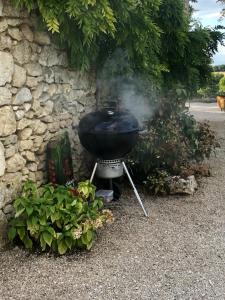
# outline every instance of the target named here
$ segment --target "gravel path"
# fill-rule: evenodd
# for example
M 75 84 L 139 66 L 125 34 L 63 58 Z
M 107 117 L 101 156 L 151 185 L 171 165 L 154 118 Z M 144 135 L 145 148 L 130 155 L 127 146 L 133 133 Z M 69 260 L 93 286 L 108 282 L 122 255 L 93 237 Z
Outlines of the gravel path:
M 193 106 L 191 110 L 197 117 L 210 119 L 213 127 L 221 139 L 222 148 L 217 151 L 217 157 L 211 157 L 211 164 L 213 168 L 212 177 L 204 179 L 197 193 L 192 197 L 178 197 L 156 198 L 143 196 L 145 205 L 150 212 L 150 219 L 145 219 L 131 191 L 127 191 L 126 196 L 113 206 L 116 222 L 106 230 L 105 228 L 90 252 L 76 253 L 63 257 L 54 257 L 46 255 L 30 255 L 20 249 L 16 248 L 0 253 L 0 300 L 21 299 L 49 299 L 70 299 L 77 300 L 94 299 L 101 300 L 121 299 L 157 300 L 184 299 L 225 299 L 225 186 L 224 182 L 225 170 L 225 114 L 216 113 L 208 112 L 200 113 Z

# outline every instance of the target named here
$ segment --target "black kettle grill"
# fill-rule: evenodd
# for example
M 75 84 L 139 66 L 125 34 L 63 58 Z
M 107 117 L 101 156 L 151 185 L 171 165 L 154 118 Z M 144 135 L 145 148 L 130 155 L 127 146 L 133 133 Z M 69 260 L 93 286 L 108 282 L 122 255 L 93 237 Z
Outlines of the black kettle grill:
M 106 110 L 89 113 L 82 118 L 79 124 L 78 133 L 80 141 L 84 148 L 97 158 L 90 180 L 92 181 L 96 172 L 98 177 L 111 180 L 111 186 L 112 184 L 112 179 L 122 176 L 125 171 L 132 186 L 135 194 L 146 216 L 148 215 L 145 209 L 129 173 L 124 161 L 124 157 L 129 153 L 138 141 L 139 125 L 137 119 L 130 113 L 126 111 L 116 111 L 110 109 Z

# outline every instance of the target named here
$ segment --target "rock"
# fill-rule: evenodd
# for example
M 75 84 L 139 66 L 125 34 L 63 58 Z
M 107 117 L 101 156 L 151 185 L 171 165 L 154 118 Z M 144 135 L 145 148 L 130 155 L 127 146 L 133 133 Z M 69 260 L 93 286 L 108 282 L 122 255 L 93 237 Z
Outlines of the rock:
M 3 145 L 1 141 L 0 144 L 0 177 L 4 175 L 5 173 L 6 164 L 5 161 L 5 150 Z
M 52 67 L 53 66 L 65 66 L 65 62 L 63 58 L 62 54 L 53 47 L 49 47 L 45 46 L 42 51 L 40 55 L 39 62 L 42 66 Z
M 38 100 L 41 96 L 43 92 L 43 88 L 44 86 L 45 85 L 41 84 L 36 88 L 36 90 L 32 92 L 32 95 L 35 100 Z
M 13 101 L 13 105 L 21 105 L 25 103 L 26 102 L 31 102 L 32 98 L 32 95 L 30 89 L 23 87 L 25 88 L 23 88 L 19 91 L 15 97 L 15 99 Z
M 26 163 L 25 159 L 18 153 L 16 153 L 13 157 L 9 158 L 6 162 L 6 168 L 7 172 L 12 173 L 14 173 L 23 169 Z
M 1 123 L 0 130 L 0 137 L 3 136 L 7 136 L 12 134 L 16 132 L 16 122 L 15 115 L 11 107 L 9 106 L 2 106 L 4 107 L 0 107 L 0 125 Z
M 11 88 L 11 92 L 13 95 L 17 94 L 18 90 L 18 88 L 14 87 Z M 16 106 L 18 108 L 15 109 L 15 105 L 13 108 L 13 110 L 18 110 L 17 109 L 19 108 Z
M 12 95 L 9 89 L 5 87 L 0 87 L 0 106 L 7 105 L 9 105 L 11 102 Z
M 0 0 L 0 17 L 3 16 L 3 4 L 2 0 Z
M 23 129 L 32 125 L 32 121 L 29 119 L 24 118 L 22 119 L 18 122 L 17 123 L 17 129 L 19 130 L 23 130 Z
M 11 135 L 9 136 L 4 138 L 3 141 L 4 146 L 7 146 L 11 144 L 16 144 L 18 140 L 18 139 L 17 135 Z
M 35 120 L 32 125 L 31 127 L 32 127 L 34 134 L 39 135 L 41 135 L 45 133 L 47 129 L 47 125 L 39 120 Z
M 31 150 L 33 146 L 33 141 L 31 140 L 23 140 L 19 142 L 19 149 L 21 152 L 25 150 Z
M 36 136 L 34 140 L 33 139 L 34 145 L 35 152 L 36 151 L 39 149 L 43 142 L 43 137 L 41 136 Z
M 9 36 L 5 35 L 1 35 L 0 38 L 0 51 L 5 50 L 11 50 L 12 46 L 12 40 Z
M 42 76 L 38 77 L 27 76 L 27 79 L 26 84 L 29 88 L 33 89 L 37 87 L 39 83 L 39 82 L 43 80 L 43 77 Z
M 16 152 L 17 154 L 18 149 L 17 145 L 11 145 L 11 146 L 5 149 L 5 157 L 6 159 L 13 156 L 13 154 L 14 156 Z
M 47 93 L 43 93 L 40 98 L 39 100 L 41 104 L 42 103 L 47 102 L 50 98 L 49 94 Z
M 9 26 L 15 27 L 22 24 L 23 22 L 23 20 L 22 19 L 14 18 L 7 18 L 7 22 Z
M 58 131 L 60 127 L 60 126 L 59 122 L 55 122 L 53 123 L 49 123 L 48 125 L 48 129 L 50 133 L 53 133 Z
M 23 68 L 15 64 L 14 72 L 13 77 L 12 85 L 15 87 L 21 87 L 25 84 L 26 80 L 26 70 Z
M 9 214 L 14 212 L 14 209 L 12 205 L 9 204 L 5 206 L 3 210 L 4 214 Z
M 6 236 L 7 228 L 8 224 L 7 219 L 5 215 L 1 209 L 0 212 L 0 248 L 3 248 L 5 246 L 6 242 Z
M 35 154 L 34 153 L 30 151 L 25 151 L 27 152 L 22 153 L 23 156 L 27 161 L 31 162 L 35 162 L 36 160 Z M 25 173 L 24 175 L 26 175 Z
M 11 36 L 14 40 L 21 41 L 22 39 L 22 35 L 21 31 L 17 28 L 12 28 L 8 29 L 8 31 L 9 36 Z M 8 24 L 7 25 L 8 27 Z
M 28 179 L 34 182 L 36 182 L 36 176 L 34 172 L 29 172 Z
M 54 118 L 51 116 L 46 116 L 40 119 L 45 123 L 53 123 L 54 122 Z
M 37 164 L 35 163 L 29 163 L 28 162 L 27 167 L 31 172 L 36 172 L 37 170 Z
M 49 68 L 45 68 L 44 77 L 45 82 L 47 82 L 49 84 L 53 84 L 55 80 L 54 72 L 53 70 Z
M 28 112 L 27 112 L 25 116 L 26 116 L 27 119 L 31 119 L 31 121 L 34 117 L 34 112 L 30 111 Z
M 33 32 L 32 32 L 30 28 L 27 24 L 23 24 L 22 26 L 21 24 L 21 30 L 25 38 L 26 39 L 30 42 L 33 42 L 34 38 Z
M 0 51 L 0 86 L 4 86 L 7 82 L 11 82 L 13 73 L 14 71 L 14 64 L 12 55 L 6 52 Z
M 6 20 L 4 19 L 0 21 L 0 33 L 5 31 L 8 27 L 8 24 Z
M 53 110 L 54 104 L 53 102 L 49 100 L 49 102 L 48 100 L 42 108 L 41 106 L 37 112 L 39 118 L 45 117 L 52 114 Z
M 3 16 L 12 17 L 20 17 L 20 9 L 16 8 L 13 5 L 12 7 L 11 1 L 8 1 L 4 0 Z
M 29 103 L 25 103 L 24 106 L 25 112 L 28 112 L 31 108 L 32 105 Z
M 18 133 L 18 136 L 20 140 L 27 140 L 32 134 L 33 130 L 30 128 L 26 128 L 24 129 Z
M 31 76 L 37 77 L 42 75 L 42 69 L 40 65 L 41 64 L 35 63 L 28 63 L 30 64 L 26 64 L 25 67 L 27 71 L 27 74 Z
M 36 171 L 36 180 L 39 181 L 43 181 L 44 177 L 44 175 L 42 171 L 38 171 L 37 173 Z
M 64 83 L 69 83 L 70 81 L 70 74 L 68 70 L 67 69 L 55 68 L 55 83 L 61 84 Z
M 24 175 L 28 175 L 29 173 L 29 171 L 26 167 L 22 169 L 22 174 Z
M 18 121 L 22 119 L 24 117 L 25 113 L 23 110 L 17 110 L 15 113 L 16 120 Z
M 34 42 L 35 42 L 40 45 L 50 45 L 51 42 L 50 39 L 49 35 L 45 32 L 35 32 L 34 37 Z
M 15 47 L 13 51 L 13 55 L 17 63 L 19 63 L 21 65 L 25 64 L 29 62 L 31 57 L 31 49 L 28 41 L 24 40 L 25 41 L 21 42 L 17 45 Z
M 197 182 L 194 176 L 190 176 L 186 178 L 188 179 L 184 179 L 179 176 L 173 176 L 168 179 L 168 185 L 170 194 L 186 194 L 193 195 L 198 186 Z

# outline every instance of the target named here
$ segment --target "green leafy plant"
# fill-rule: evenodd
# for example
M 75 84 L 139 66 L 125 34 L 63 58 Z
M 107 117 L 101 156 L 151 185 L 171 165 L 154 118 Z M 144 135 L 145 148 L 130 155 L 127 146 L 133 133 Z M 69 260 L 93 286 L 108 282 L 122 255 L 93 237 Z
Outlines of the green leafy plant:
M 24 184 L 21 196 L 15 199 L 14 204 L 15 212 L 15 216 L 10 222 L 10 228 L 8 232 L 8 238 L 12 241 L 17 238 L 22 241 L 26 248 L 30 249 L 34 246 L 38 246 L 44 251 L 51 249 L 61 255 L 74 248 L 82 248 L 91 249 L 96 233 L 97 229 L 101 228 L 105 223 L 109 223 L 113 221 L 113 217 L 111 211 L 102 209 L 103 205 L 101 198 L 95 198 L 95 187 L 88 181 L 79 183 L 77 190 L 62 186 L 58 186 L 46 185 L 38 189 L 34 183 L 28 181 Z
M 212 131 L 208 123 L 197 123 L 194 118 L 186 112 L 180 113 L 173 113 L 170 117 L 156 118 L 150 122 L 148 131 L 144 134 L 141 135 L 140 141 L 129 156 L 129 165 L 136 180 L 140 183 L 144 183 L 150 193 L 166 193 L 166 177 L 172 175 L 181 175 L 185 173 L 190 169 L 194 170 L 193 165 L 201 164 L 205 158 L 209 158 L 210 155 L 218 145 L 213 131 Z M 198 169 L 196 166 L 196 172 Z
M 155 195 L 157 194 L 161 194 L 163 195 L 168 193 L 168 187 L 167 183 L 169 175 L 166 170 L 160 170 L 156 169 L 153 173 L 148 176 L 147 177 L 145 181 L 143 182 L 148 192 Z

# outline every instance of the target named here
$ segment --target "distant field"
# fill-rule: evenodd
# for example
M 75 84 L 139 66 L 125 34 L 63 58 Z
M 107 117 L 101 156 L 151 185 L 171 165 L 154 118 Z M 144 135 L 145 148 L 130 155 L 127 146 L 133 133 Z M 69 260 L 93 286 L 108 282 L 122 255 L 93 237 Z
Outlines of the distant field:
M 223 74 L 225 77 L 225 72 L 220 71 L 222 72 L 218 71 L 216 72 L 211 72 L 214 74 Z

